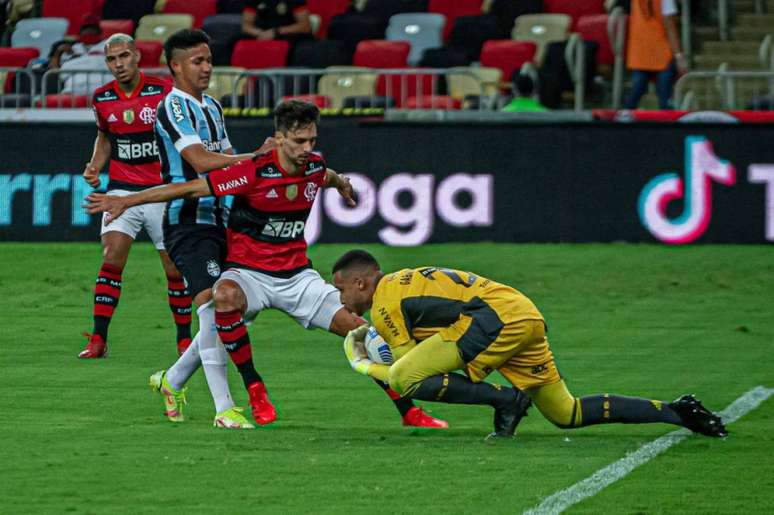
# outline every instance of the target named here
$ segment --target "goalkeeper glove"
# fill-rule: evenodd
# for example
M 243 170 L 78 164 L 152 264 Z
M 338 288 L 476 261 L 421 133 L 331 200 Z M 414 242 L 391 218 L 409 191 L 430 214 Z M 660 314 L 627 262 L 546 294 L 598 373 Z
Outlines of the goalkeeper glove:
M 357 372 L 364 375 L 368 375 L 368 369 L 374 363 L 368 357 L 364 343 L 364 339 L 369 327 L 366 323 L 348 333 L 344 340 L 343 348 L 346 356 L 352 368 Z

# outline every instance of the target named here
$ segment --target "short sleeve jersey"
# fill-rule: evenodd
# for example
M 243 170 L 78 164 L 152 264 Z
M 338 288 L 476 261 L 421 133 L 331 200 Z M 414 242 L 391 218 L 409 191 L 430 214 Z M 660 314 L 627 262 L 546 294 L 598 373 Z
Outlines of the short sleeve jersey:
M 266 30 L 289 25 L 295 23 L 294 13 L 307 9 L 305 0 L 248 0 L 245 5 L 244 12 L 252 13 L 256 14 L 255 25 L 258 29 Z
M 519 320 L 534 319 L 542 320 L 542 315 L 530 300 L 515 289 L 469 272 L 435 267 L 424 267 L 413 269 L 404 269 L 384 276 L 378 284 L 374 294 L 371 315 L 374 326 L 378 332 L 392 348 L 424 340 L 438 333 L 443 334 L 444 330 L 461 319 L 463 315 L 473 316 L 482 306 L 497 299 L 509 298 L 511 308 L 507 313 L 499 313 L 503 323 Z
M 206 173 L 198 174 L 190 164 L 182 157 L 181 152 L 187 147 L 193 145 L 203 145 L 205 149 L 212 152 L 223 153 L 230 149 L 231 145 L 226 131 L 222 108 L 216 100 L 208 95 L 203 95 L 201 102 L 192 96 L 174 87 L 158 106 L 155 128 L 160 157 L 162 175 L 165 183 L 180 183 L 206 176 Z M 179 199 L 168 202 L 165 214 L 165 222 L 171 225 L 186 225 L 195 224 L 222 225 L 225 219 L 224 202 L 218 201 L 213 197 L 204 197 L 197 199 Z
M 123 91 L 115 80 L 108 83 L 97 89 L 93 96 L 93 108 L 98 129 L 106 135 L 111 145 L 111 152 L 109 164 L 109 179 L 108 190 L 120 189 L 134 191 L 161 184 L 162 181 L 158 147 L 154 136 L 154 124 L 156 117 L 156 106 L 171 89 L 169 83 L 154 77 L 147 77 L 140 72 L 140 79 L 134 90 L 128 94 Z
M 250 269 L 280 277 L 288 277 L 312 265 L 306 254 L 307 244 L 304 238 L 304 229 L 318 191 L 325 184 L 326 166 L 321 156 L 314 152 L 300 174 L 291 176 L 280 165 L 276 150 L 258 156 L 253 160 L 244 161 L 225 169 L 211 172 L 206 178 L 214 196 L 235 195 L 230 212 L 227 229 L 227 266 Z

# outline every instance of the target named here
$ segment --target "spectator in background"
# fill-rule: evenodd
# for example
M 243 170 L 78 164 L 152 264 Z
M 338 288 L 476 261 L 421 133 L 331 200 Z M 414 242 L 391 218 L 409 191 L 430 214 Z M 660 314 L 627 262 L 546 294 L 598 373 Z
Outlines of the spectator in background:
M 312 39 L 312 33 L 308 10 L 305 0 L 247 0 L 242 15 L 242 32 L 259 40 L 285 39 L 293 42 L 303 39 Z
M 549 110 L 533 97 L 534 88 L 534 84 L 532 79 L 529 75 L 518 73 L 518 70 L 513 77 L 514 97 L 509 104 L 502 108 L 502 112 L 544 112 Z
M 112 78 L 105 62 L 105 48 L 98 17 L 91 15 L 86 15 L 79 31 L 78 39 L 74 41 L 66 39 L 54 44 L 49 58 L 48 69 L 62 69 L 61 78 L 65 81 L 61 93 L 71 93 L 77 95 L 91 95 L 99 87 Z M 82 69 L 83 73 L 63 73 L 66 72 L 75 72 Z M 93 72 L 96 70 L 104 70 L 105 73 Z
M 680 48 L 680 40 L 675 21 L 677 10 L 674 0 L 631 0 L 631 11 L 627 47 L 627 66 L 632 72 L 631 77 L 632 85 L 624 104 L 625 109 L 636 109 L 641 98 L 647 90 L 648 82 L 655 77 L 657 94 L 660 109 L 670 109 L 674 81 L 678 73 L 682 76 L 687 70 L 687 64 Z

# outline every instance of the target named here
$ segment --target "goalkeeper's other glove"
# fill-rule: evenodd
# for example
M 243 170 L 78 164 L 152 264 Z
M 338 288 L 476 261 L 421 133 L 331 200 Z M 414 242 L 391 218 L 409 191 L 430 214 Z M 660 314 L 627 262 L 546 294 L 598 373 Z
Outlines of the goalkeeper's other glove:
M 365 347 L 364 342 L 365 337 L 369 327 L 367 323 L 347 333 L 343 345 L 345 354 L 352 368 L 357 372 L 364 375 L 368 375 L 368 369 L 374 363 L 368 357 Z

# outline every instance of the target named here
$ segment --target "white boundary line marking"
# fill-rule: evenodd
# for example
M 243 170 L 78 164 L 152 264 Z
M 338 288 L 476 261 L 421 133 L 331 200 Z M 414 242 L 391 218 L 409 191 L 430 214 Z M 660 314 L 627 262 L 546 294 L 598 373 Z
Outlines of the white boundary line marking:
M 539 515 L 558 514 L 573 505 L 585 499 L 593 496 L 609 485 L 624 477 L 632 471 L 686 438 L 692 433 L 687 429 L 681 428 L 642 446 L 638 450 L 599 470 L 590 476 L 567 488 L 556 492 L 543 500 L 540 504 L 524 512 L 525 515 Z M 725 424 L 730 424 L 756 408 L 774 394 L 774 388 L 766 388 L 762 386 L 757 386 L 744 394 L 719 413 Z

